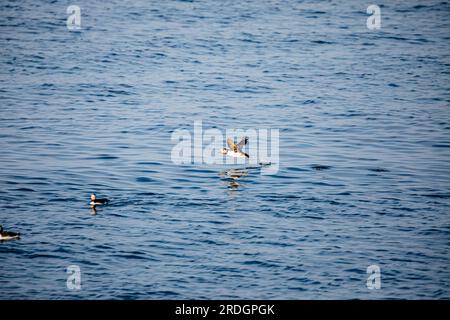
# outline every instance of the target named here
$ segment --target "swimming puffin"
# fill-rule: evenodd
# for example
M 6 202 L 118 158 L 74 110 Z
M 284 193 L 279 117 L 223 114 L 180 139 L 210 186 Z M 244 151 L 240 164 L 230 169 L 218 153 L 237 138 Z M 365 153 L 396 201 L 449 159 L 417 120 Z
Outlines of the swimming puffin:
M 15 232 L 5 231 L 4 230 L 2 225 L 0 225 L 0 240 L 6 240 L 19 239 L 20 237 L 20 233 Z
M 91 194 L 90 199 L 91 200 L 90 205 L 93 206 L 99 205 L 103 205 L 109 202 L 109 200 L 105 198 L 101 199 L 96 198 L 96 196 L 95 194 Z
M 235 144 L 231 138 L 227 138 L 227 143 L 230 149 L 224 148 L 223 148 L 219 151 L 224 155 L 228 155 L 233 157 L 244 158 L 249 158 L 248 154 L 242 151 L 242 149 L 248 142 L 248 137 L 244 137 L 238 144 Z

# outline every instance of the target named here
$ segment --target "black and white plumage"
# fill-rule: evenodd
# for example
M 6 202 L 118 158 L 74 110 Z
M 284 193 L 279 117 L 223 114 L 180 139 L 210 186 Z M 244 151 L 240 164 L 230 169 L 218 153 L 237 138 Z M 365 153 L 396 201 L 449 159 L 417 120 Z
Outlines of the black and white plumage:
M 102 205 L 106 204 L 110 201 L 109 200 L 105 198 L 99 199 L 101 198 L 97 198 L 95 194 L 91 194 L 90 200 L 91 200 L 90 204 L 91 206 Z
M 20 237 L 20 233 L 16 232 L 6 231 L 2 228 L 4 227 L 0 225 L 0 240 L 6 240 L 19 239 Z
M 242 151 L 242 149 L 248 142 L 248 137 L 244 137 L 238 144 L 235 144 L 233 140 L 230 138 L 227 139 L 227 143 L 230 149 L 224 148 L 221 149 L 221 153 L 224 155 L 228 155 L 233 157 L 244 158 L 249 158 L 248 154 Z

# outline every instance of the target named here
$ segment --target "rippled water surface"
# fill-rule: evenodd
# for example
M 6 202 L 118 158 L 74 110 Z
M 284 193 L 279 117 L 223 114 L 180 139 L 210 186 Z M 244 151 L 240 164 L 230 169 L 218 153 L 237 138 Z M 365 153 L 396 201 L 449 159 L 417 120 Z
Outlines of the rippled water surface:
M 380 31 L 366 28 L 367 4 L 363 1 L 75 1 L 40 1 L 1 1 L 0 10 L 0 221 L 6 229 L 22 232 L 21 240 L 0 243 L 0 299 L 182 299 L 186 298 L 337 299 L 449 298 L 450 272 L 450 135 L 449 111 L 450 37 L 450 3 L 442 1 L 380 1 L 382 22 Z M 177 129 L 193 130 L 194 120 L 201 120 L 205 128 L 280 129 L 279 173 L 261 176 L 259 169 L 251 169 L 236 182 L 222 173 L 227 167 L 198 164 L 178 166 L 171 161 L 172 132 Z M 71 3 L 81 6 L 81 30 L 77 33 L 66 28 L 67 8 Z M 81 267 L 81 291 L 68 291 L 66 269 L 70 264 Z M 367 266 L 375 264 L 381 268 L 381 290 L 367 290 Z M 88 203 L 91 191 L 112 201 L 93 215 Z

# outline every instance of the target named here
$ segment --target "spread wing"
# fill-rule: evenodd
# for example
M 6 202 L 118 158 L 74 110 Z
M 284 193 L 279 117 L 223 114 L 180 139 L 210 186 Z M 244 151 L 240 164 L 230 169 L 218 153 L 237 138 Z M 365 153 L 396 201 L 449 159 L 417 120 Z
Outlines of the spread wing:
M 227 143 L 230 149 L 236 152 L 238 151 L 238 147 L 233 141 L 231 138 L 228 138 L 227 141 Z
M 249 137 L 248 139 L 248 137 L 244 137 L 238 144 L 237 146 L 239 150 L 242 149 L 248 142 Z

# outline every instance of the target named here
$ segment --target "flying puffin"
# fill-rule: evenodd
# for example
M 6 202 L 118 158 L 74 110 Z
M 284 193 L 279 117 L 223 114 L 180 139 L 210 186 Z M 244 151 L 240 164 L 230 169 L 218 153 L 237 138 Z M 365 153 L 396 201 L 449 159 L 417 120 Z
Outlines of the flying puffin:
M 223 148 L 219 151 L 224 155 L 228 155 L 233 157 L 242 158 L 249 158 L 248 154 L 242 151 L 242 149 L 248 142 L 248 137 L 244 137 L 238 144 L 235 144 L 231 138 L 227 138 L 227 143 L 230 149 L 224 148 Z

